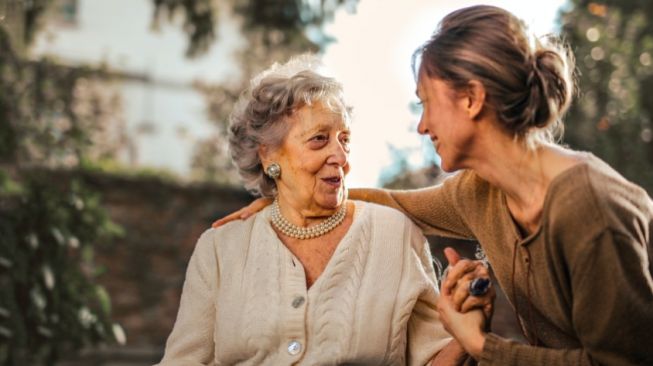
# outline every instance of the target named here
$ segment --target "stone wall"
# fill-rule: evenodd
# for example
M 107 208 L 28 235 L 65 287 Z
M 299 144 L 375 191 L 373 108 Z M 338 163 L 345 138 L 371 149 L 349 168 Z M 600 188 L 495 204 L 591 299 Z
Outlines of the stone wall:
M 202 232 L 210 228 L 212 221 L 243 206 L 251 201 L 251 196 L 242 189 L 209 185 L 193 185 L 185 186 L 153 178 L 129 178 L 106 175 L 88 174 L 84 177 L 88 185 L 101 193 L 103 203 L 112 219 L 124 229 L 125 234 L 112 242 L 98 246 L 96 250 L 96 263 L 106 268 L 106 273 L 98 279 L 111 295 L 113 316 L 125 329 L 129 346 L 163 346 L 175 319 L 187 264 L 196 242 Z

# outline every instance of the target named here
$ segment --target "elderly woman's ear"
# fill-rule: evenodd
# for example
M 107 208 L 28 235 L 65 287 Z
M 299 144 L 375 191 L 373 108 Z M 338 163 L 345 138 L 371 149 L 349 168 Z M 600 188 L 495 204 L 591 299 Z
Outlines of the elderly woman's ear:
M 258 149 L 258 154 L 264 169 L 269 165 L 276 161 L 274 159 L 274 154 L 272 150 L 267 145 L 263 145 L 261 144 Z

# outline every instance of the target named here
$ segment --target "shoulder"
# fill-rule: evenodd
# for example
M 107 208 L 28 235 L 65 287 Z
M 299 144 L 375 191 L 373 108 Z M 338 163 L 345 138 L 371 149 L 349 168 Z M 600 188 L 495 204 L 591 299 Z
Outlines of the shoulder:
M 359 210 L 358 218 L 368 218 L 375 221 L 382 220 L 386 220 L 390 222 L 398 223 L 408 219 L 406 215 L 405 215 L 400 211 L 391 207 L 378 204 L 370 202 L 361 201 L 357 200 L 352 200 L 355 204 L 356 210 Z
M 555 226 L 568 228 L 578 235 L 585 235 L 591 237 L 599 235 L 607 230 L 627 234 L 647 228 L 653 218 L 653 205 L 650 198 L 644 189 L 627 180 L 607 164 L 591 154 L 586 160 L 564 172 L 555 180 L 550 193 L 550 201 L 547 206 L 548 215 Z
M 423 244 L 426 240 L 420 228 L 410 220 L 410 218 L 400 211 L 393 208 L 372 203 L 360 201 L 354 201 L 356 205 L 356 209 L 360 211 L 357 219 L 364 221 L 362 226 L 367 226 L 369 230 L 373 232 L 375 237 L 387 243 L 395 241 L 400 241 L 413 246 Z
M 614 209 L 622 211 L 637 212 L 645 212 L 650 213 L 651 209 L 651 200 L 646 191 L 641 187 L 627 180 L 607 164 L 599 159 L 594 157 L 584 165 L 586 173 L 586 180 L 585 184 L 589 186 L 598 205 L 602 206 L 603 209 Z
M 235 220 L 217 228 L 211 228 L 206 230 L 200 237 L 196 246 L 196 251 L 201 251 L 202 253 L 213 252 L 235 249 L 246 249 L 244 242 L 248 241 L 256 227 L 255 223 L 261 219 L 261 213 L 258 213 L 245 220 Z
M 390 207 L 368 202 L 360 201 L 354 201 L 356 208 L 359 212 L 357 219 L 370 221 L 369 224 L 376 229 L 385 229 L 395 231 L 401 228 L 419 229 L 405 214 L 398 210 Z

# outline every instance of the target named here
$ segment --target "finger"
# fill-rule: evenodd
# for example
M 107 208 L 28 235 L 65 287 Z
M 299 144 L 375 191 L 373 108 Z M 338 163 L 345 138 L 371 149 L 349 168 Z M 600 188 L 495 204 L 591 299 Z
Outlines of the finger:
M 245 208 L 251 208 L 251 211 L 256 212 L 258 212 L 269 205 L 272 204 L 273 200 L 269 198 L 259 198 L 254 201 L 247 207 Z
M 493 304 L 486 304 L 483 308 L 483 312 L 486 317 L 488 324 L 491 322 L 493 315 L 494 308 Z
M 456 250 L 450 247 L 445 247 L 444 252 L 446 258 L 449 263 L 450 267 L 454 265 L 459 261 L 461 257 L 460 256 Z
M 484 310 L 485 308 L 488 304 L 485 298 L 481 298 L 472 296 L 468 296 L 462 304 L 460 308 L 460 313 L 465 313 L 471 310 L 476 309 Z
M 456 283 L 451 290 L 454 306 L 456 310 L 461 311 L 463 304 L 468 297 L 473 296 L 470 290 L 471 283 L 480 278 L 490 281 L 485 267 L 477 264 L 477 265 L 474 271 L 465 273 Z M 488 296 L 486 302 L 490 302 L 494 299 Z M 487 296 L 489 292 L 480 296 Z
M 442 315 L 448 313 L 448 312 L 451 307 L 450 299 L 448 297 L 444 296 L 440 296 L 437 301 L 436 304 L 436 310 Z
M 476 269 L 478 274 L 481 276 L 486 277 L 490 277 L 490 274 L 489 269 L 487 265 L 484 261 L 479 260 L 475 260 L 474 263 L 476 263 L 477 269 Z
M 452 290 L 452 301 L 454 308 L 458 311 L 460 311 L 462 305 L 467 298 L 470 297 L 469 286 L 471 282 L 475 277 L 475 272 L 469 272 L 462 277 L 462 278 L 458 280 L 455 286 Z
M 232 221 L 239 219 L 239 216 L 240 210 L 238 211 L 230 214 L 220 219 L 215 221 L 212 225 L 213 228 L 216 228 L 225 224 Z
M 260 211 L 267 206 L 272 203 L 272 200 L 267 198 L 258 198 L 251 203 L 247 206 L 236 211 L 220 219 L 215 221 L 212 225 L 213 229 L 235 220 L 243 220 Z
M 238 211 L 240 219 L 245 219 L 257 213 L 273 202 L 271 199 L 265 198 L 258 198 L 251 203 L 247 206 Z
M 461 259 L 452 268 L 450 265 L 446 278 L 444 278 L 442 286 L 442 292 L 448 294 L 450 293 L 457 283 L 466 273 L 470 272 L 474 272 L 476 268 L 476 264 L 474 262 L 467 259 Z

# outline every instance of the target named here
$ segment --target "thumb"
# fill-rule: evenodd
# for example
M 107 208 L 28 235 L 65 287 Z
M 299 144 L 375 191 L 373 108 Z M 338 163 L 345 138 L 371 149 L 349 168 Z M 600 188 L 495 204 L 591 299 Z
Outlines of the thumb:
M 450 247 L 446 247 L 444 250 L 444 253 L 450 266 L 454 266 L 460 259 L 460 256 L 456 250 Z

